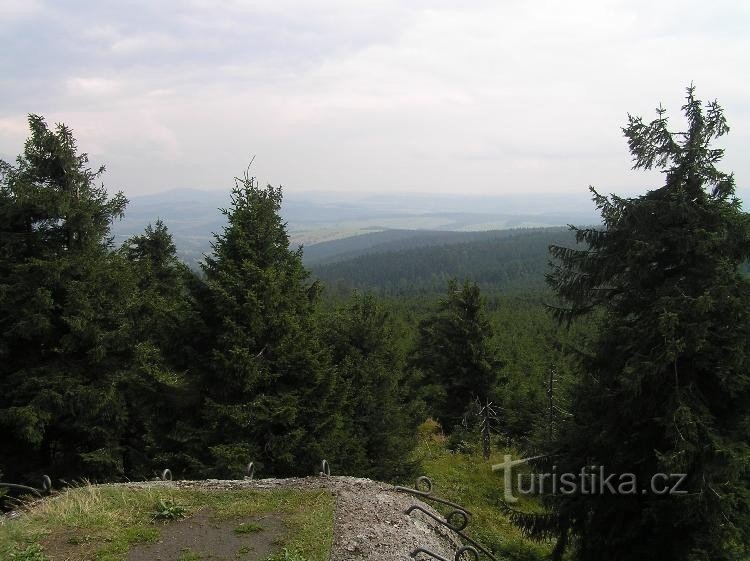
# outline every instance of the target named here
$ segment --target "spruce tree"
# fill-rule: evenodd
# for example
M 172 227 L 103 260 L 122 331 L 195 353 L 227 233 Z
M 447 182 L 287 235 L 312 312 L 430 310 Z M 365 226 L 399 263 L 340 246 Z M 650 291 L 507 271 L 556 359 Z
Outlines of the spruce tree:
M 31 135 L 14 166 L 3 162 L 0 186 L 0 397 L 0 429 L 4 433 L 3 455 L 9 479 L 26 478 L 43 471 L 63 477 L 108 477 L 123 472 L 118 438 L 124 421 L 124 408 L 115 386 L 128 353 L 125 324 L 127 299 L 133 288 L 126 263 L 111 252 L 110 222 L 122 214 L 127 202 L 121 192 L 110 198 L 99 180 L 104 169 L 90 170 L 86 155 L 79 153 L 71 130 L 61 124 L 51 130 L 40 116 L 29 116 Z
M 343 411 L 346 435 L 342 439 L 340 453 L 345 473 L 385 481 L 403 479 L 412 474 L 414 466 L 408 459 L 415 444 L 416 425 L 412 401 L 405 378 L 404 360 L 394 338 L 393 321 L 387 309 L 370 293 L 355 293 L 348 304 L 335 311 L 325 322 L 324 341 L 331 353 L 334 366 L 346 391 Z
M 210 339 L 209 348 L 199 387 L 205 398 L 200 429 L 211 456 L 205 460 L 215 474 L 239 476 L 247 462 L 252 460 L 266 475 L 310 474 L 324 457 L 335 449 L 334 435 L 341 429 L 334 374 L 328 366 L 313 320 L 313 311 L 319 292 L 318 284 L 310 281 L 302 262 L 302 250 L 291 250 L 285 225 L 279 215 L 282 199 L 282 188 L 261 188 L 247 174 L 233 190 L 230 208 L 223 210 L 229 223 L 213 242 L 214 253 L 204 263 L 206 287 L 202 308 Z
M 440 300 L 436 313 L 420 322 L 416 346 L 411 363 L 422 378 L 422 394 L 428 403 L 428 410 L 448 430 L 460 424 L 476 399 L 485 404 L 495 394 L 498 384 L 502 381 L 501 372 L 503 365 L 492 342 L 492 327 L 487 318 L 482 297 L 478 285 L 467 281 L 460 287 L 454 279 L 448 284 L 448 295 Z
M 591 189 L 604 223 L 601 228 L 574 229 L 583 249 L 551 248 L 557 263 L 548 280 L 566 305 L 556 310 L 557 317 L 566 321 L 598 310 L 602 317 L 600 329 L 579 364 L 582 377 L 574 393 L 571 421 L 563 426 L 550 457 L 559 472 L 579 473 L 584 466 L 603 465 L 607 473 L 636 475 L 639 487 L 632 493 L 546 496 L 552 515 L 544 518 L 516 516 L 533 533 L 559 536 L 554 558 L 560 559 L 567 545 L 572 543 L 573 559 L 646 561 L 747 559 L 750 531 L 750 284 L 739 268 L 750 252 L 750 224 L 736 197 L 733 176 L 716 168 L 724 153 L 712 143 L 729 131 L 721 107 L 715 102 L 703 104 L 690 87 L 683 107 L 688 129 L 679 133 L 670 131 L 665 111 L 660 108 L 656 119 L 648 123 L 632 115 L 624 129 L 636 169 L 660 169 L 664 174 L 664 185 L 635 198 L 605 197 Z M 656 474 L 688 474 L 678 489 L 685 494 L 659 493 L 650 490 L 651 478 Z
M 189 372 L 198 355 L 194 337 L 201 324 L 190 291 L 193 274 L 178 258 L 172 237 L 160 219 L 153 226 L 149 223 L 143 234 L 130 237 L 119 250 L 131 265 L 137 287 L 128 307 L 131 346 L 133 355 L 130 367 L 120 381 L 119 391 L 126 403 L 128 420 L 122 439 L 125 469 L 129 477 L 146 477 L 168 464 L 175 473 L 184 473 L 190 464 L 187 443 L 195 439 L 188 437 L 184 417 L 194 411 L 194 397 L 191 393 Z

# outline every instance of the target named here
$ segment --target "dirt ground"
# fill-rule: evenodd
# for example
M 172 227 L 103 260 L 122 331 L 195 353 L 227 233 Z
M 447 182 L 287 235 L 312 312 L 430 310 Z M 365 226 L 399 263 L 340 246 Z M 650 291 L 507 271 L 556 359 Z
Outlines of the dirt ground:
M 261 561 L 273 552 L 275 543 L 284 535 L 283 519 L 277 515 L 265 515 L 256 517 L 219 521 L 213 520 L 209 509 L 204 509 L 187 519 L 165 525 L 161 530 L 161 538 L 156 543 L 137 546 L 128 553 L 127 561 L 206 561 Z M 236 530 L 243 525 L 256 525 L 259 530 L 249 533 L 238 533 Z

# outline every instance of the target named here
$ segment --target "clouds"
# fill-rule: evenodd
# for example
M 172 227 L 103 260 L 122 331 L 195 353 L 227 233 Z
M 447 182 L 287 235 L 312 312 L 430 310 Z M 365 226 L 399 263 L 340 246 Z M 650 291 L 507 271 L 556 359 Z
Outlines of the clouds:
M 8 24 L 30 17 L 40 12 L 41 5 L 38 1 L 32 0 L 3 0 L 0 4 L 0 19 Z
M 686 85 L 695 80 L 701 95 L 718 99 L 726 107 L 734 133 L 727 142 L 728 162 L 742 183 L 750 172 L 741 155 L 748 146 L 748 83 L 742 76 L 750 58 L 746 29 L 750 16 L 742 3 L 644 2 L 348 2 L 333 0 L 312 3 L 284 1 L 267 2 L 129 2 L 124 4 L 78 3 L 63 10 L 46 4 L 30 15 L 15 7 L 15 23 L 0 23 L 0 35 L 13 52 L 1 60 L 7 69 L 0 81 L 6 94 L 0 110 L 0 134 L 0 153 L 18 153 L 22 141 L 17 124 L 27 112 L 40 112 L 75 128 L 80 146 L 108 164 L 110 180 L 132 194 L 182 186 L 224 188 L 255 153 L 260 177 L 293 189 L 505 192 L 577 190 L 592 182 L 605 188 L 633 189 L 645 179 L 628 173 L 629 159 L 619 131 L 627 111 L 647 115 L 660 100 L 676 115 Z
M 66 85 L 71 95 L 75 98 L 98 97 L 109 97 L 117 94 L 120 88 L 116 80 L 94 77 L 87 78 L 83 77 L 74 77 L 67 80 Z

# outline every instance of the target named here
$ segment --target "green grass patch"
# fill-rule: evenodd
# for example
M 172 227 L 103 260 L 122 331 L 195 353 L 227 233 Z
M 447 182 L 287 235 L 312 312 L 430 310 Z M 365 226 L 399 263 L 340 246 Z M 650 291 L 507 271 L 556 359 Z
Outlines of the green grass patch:
M 262 526 L 252 523 L 243 523 L 235 527 L 234 532 L 238 534 L 250 534 L 258 532 L 263 530 Z
M 21 516 L 0 525 L 0 559 L 16 561 L 46 561 L 46 554 L 65 549 L 66 556 L 72 561 L 124 561 L 133 545 L 156 542 L 165 522 L 209 508 L 213 518 L 223 521 L 272 513 L 283 514 L 288 531 L 279 549 L 296 552 L 306 561 L 327 561 L 332 544 L 334 499 L 327 491 L 275 490 L 220 490 L 178 489 L 166 486 L 139 488 L 123 486 L 84 486 L 65 490 L 50 498 L 29 504 Z M 258 531 L 261 527 L 250 524 L 238 525 L 236 530 L 242 532 Z M 155 512 L 168 512 L 163 516 L 156 517 Z
M 39 544 L 31 544 L 24 547 L 16 546 L 9 550 L 9 557 L 10 561 L 47 561 L 47 558 Z
M 307 507 L 311 510 L 299 509 L 291 515 L 287 523 L 289 530 L 288 537 L 282 545 L 282 552 L 293 552 L 296 557 L 289 557 L 289 561 L 328 561 L 333 542 L 333 519 L 335 504 L 333 495 L 325 491 L 315 491 L 309 493 L 311 500 Z
M 201 555 L 188 549 L 182 551 L 177 561 L 199 561 L 203 558 Z
M 415 451 L 416 459 L 420 461 L 425 475 L 431 478 L 433 485 L 433 495 L 459 503 L 473 514 L 466 533 L 499 557 L 505 557 L 519 561 L 540 561 L 548 558 L 554 544 L 550 542 L 536 542 L 525 537 L 517 526 L 513 525 L 507 517 L 502 514 L 500 506 L 504 495 L 504 481 L 502 472 L 492 472 L 492 465 L 502 463 L 504 453 L 512 454 L 515 459 L 521 457 L 516 451 L 500 450 L 493 453 L 489 460 L 485 460 L 480 453 L 452 453 L 440 442 L 424 438 Z M 531 512 L 542 512 L 542 507 L 535 497 L 519 496 L 519 502 L 512 504 L 513 508 Z M 452 509 L 433 503 L 438 510 L 446 514 Z

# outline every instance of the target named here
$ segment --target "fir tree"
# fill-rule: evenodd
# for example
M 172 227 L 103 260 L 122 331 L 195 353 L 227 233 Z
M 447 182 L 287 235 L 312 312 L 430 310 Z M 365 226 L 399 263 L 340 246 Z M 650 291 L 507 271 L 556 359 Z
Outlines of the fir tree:
M 417 342 L 411 365 L 421 373 L 423 385 L 422 391 L 432 415 L 439 420 L 444 427 L 451 428 L 460 423 L 477 398 L 484 404 L 493 396 L 501 379 L 500 372 L 503 365 L 499 359 L 492 343 L 493 331 L 486 315 L 479 287 L 467 281 L 460 287 L 453 279 L 449 283 L 447 296 L 440 300 L 437 313 L 420 322 Z
M 355 293 L 348 305 L 334 312 L 325 324 L 324 340 L 331 352 L 334 365 L 342 382 L 347 389 L 344 412 L 346 434 L 342 441 L 340 453 L 346 473 L 385 481 L 405 478 L 413 472 L 414 467 L 408 459 L 415 444 L 416 426 L 412 404 L 405 380 L 404 360 L 395 343 L 391 317 L 383 305 L 370 293 L 363 294 Z
M 114 384 L 128 355 L 125 304 L 133 288 L 126 263 L 110 251 L 109 223 L 122 214 L 127 202 L 121 192 L 110 198 L 98 181 L 104 170 L 91 171 L 85 154 L 79 154 L 71 130 L 60 124 L 52 131 L 40 116 L 29 116 L 31 135 L 14 166 L 3 162 L 0 186 L 0 363 L 0 427 L 4 433 L 3 454 L 10 479 L 30 476 L 43 470 L 58 476 L 106 477 L 123 472 L 118 438 L 124 419 L 124 408 Z
M 229 223 L 213 242 L 214 254 L 206 259 L 204 269 L 206 280 L 205 300 L 202 305 L 211 340 L 209 353 L 200 384 L 205 400 L 202 426 L 205 442 L 212 455 L 207 461 L 216 474 L 237 476 L 248 461 L 253 460 L 267 475 L 309 474 L 334 448 L 333 436 L 341 428 L 335 392 L 335 376 L 327 364 L 325 352 L 320 346 L 313 319 L 314 306 L 319 294 L 318 284 L 309 281 L 309 275 L 302 264 L 302 250 L 291 250 L 285 226 L 279 215 L 282 198 L 281 188 L 260 188 L 247 174 L 233 189 L 231 207 L 223 211 Z
M 168 465 L 177 473 L 184 472 L 189 464 L 181 456 L 187 452 L 185 433 L 184 415 L 194 410 L 194 400 L 186 373 L 197 358 L 194 335 L 201 325 L 189 289 L 193 274 L 178 258 L 172 238 L 164 224 L 158 219 L 154 225 L 148 224 L 143 234 L 131 237 L 121 246 L 120 253 L 130 262 L 137 284 L 137 290 L 130 301 L 129 310 L 130 339 L 133 351 L 132 365 L 120 381 L 119 390 L 126 402 L 128 420 L 122 441 L 126 473 L 131 477 L 147 477 L 156 469 Z
M 575 560 L 625 560 L 746 559 L 750 542 L 750 445 L 750 348 L 750 285 L 739 269 L 750 252 L 750 224 L 735 195 L 734 178 L 716 168 L 724 152 L 711 144 L 729 130 L 721 108 L 716 102 L 702 104 L 690 87 L 683 108 L 687 121 L 686 132 L 671 133 L 664 110 L 660 108 L 656 119 L 648 123 L 632 115 L 624 131 L 637 169 L 660 169 L 665 175 L 665 185 L 636 198 L 605 197 L 592 190 L 603 220 L 603 228 L 575 230 L 585 249 L 551 248 L 557 263 L 548 279 L 567 306 L 555 312 L 564 321 L 599 310 L 604 319 L 588 353 L 580 358 L 581 380 L 574 393 L 572 420 L 563 427 L 551 454 L 559 472 L 579 473 L 583 466 L 599 465 L 614 474 L 633 473 L 640 485 L 633 494 L 547 496 L 552 515 L 542 519 L 516 515 L 531 533 L 558 535 L 557 560 L 572 542 Z M 659 494 L 649 491 L 651 477 L 658 473 L 687 475 L 678 489 L 686 494 Z

